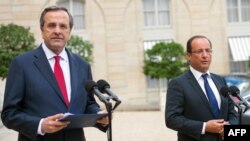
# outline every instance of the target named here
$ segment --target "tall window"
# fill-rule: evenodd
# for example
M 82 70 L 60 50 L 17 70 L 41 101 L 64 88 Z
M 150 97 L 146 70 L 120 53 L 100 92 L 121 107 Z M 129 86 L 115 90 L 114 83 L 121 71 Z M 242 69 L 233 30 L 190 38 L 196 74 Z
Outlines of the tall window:
M 227 10 L 228 18 L 228 22 L 232 23 L 233 22 L 250 22 L 250 0 L 227 0 Z
M 242 15 L 242 21 L 250 21 L 250 1 L 248 0 L 243 0 L 241 1 L 242 9 L 241 7 Z
M 161 78 L 159 82 L 157 79 L 149 77 L 148 75 L 146 78 L 147 86 L 147 88 L 151 89 L 155 89 L 160 87 L 164 89 L 166 88 L 167 84 L 167 79 L 165 79 Z M 160 42 L 165 42 L 169 43 L 172 42 L 172 39 L 167 39 L 163 40 L 148 40 L 143 42 L 144 51 L 145 51 L 152 48 L 154 45 Z M 145 58 L 146 60 L 146 55 Z M 160 85 L 159 83 L 160 81 Z
M 144 26 L 148 27 L 153 26 L 163 26 L 170 25 L 170 0 L 143 0 L 143 4 L 144 22 Z
M 72 15 L 74 20 L 74 29 L 76 30 L 80 30 L 85 29 L 85 1 L 83 0 L 59 0 L 57 4 L 60 6 L 62 6 L 68 9 Z

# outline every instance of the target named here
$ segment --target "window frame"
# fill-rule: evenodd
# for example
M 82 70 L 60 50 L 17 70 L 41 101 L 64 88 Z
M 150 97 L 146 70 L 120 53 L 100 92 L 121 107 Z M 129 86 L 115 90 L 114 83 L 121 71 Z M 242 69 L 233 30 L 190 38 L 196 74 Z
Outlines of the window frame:
M 158 6 L 158 4 L 159 0 L 151 0 L 154 4 L 153 9 L 148 10 L 148 9 L 145 10 L 144 6 L 146 5 L 145 2 L 147 1 L 151 1 L 149 0 L 142 0 L 142 6 L 143 20 L 143 24 L 144 28 L 148 28 L 161 27 L 170 27 L 171 23 L 171 8 L 170 10 L 171 4 L 171 0 L 166 0 L 167 5 L 168 4 L 166 9 L 165 10 L 160 9 Z M 164 13 L 164 10 L 166 14 L 167 14 L 166 18 L 167 18 L 166 24 L 160 24 L 160 13 Z M 152 16 L 154 20 L 152 25 L 148 24 L 146 20 L 148 16 L 145 14 L 150 13 L 154 15 Z
M 167 86 L 167 80 L 168 82 L 167 78 L 160 78 L 159 80 L 155 78 L 151 78 L 150 76 L 146 76 L 145 74 L 146 80 L 146 85 L 147 89 L 156 89 L 160 88 L 164 90 L 166 90 Z M 144 40 L 143 42 L 144 58 L 145 59 L 147 59 L 146 54 L 145 55 L 146 50 L 150 49 L 156 44 L 160 42 L 164 42 L 169 43 L 173 41 L 173 39 L 163 39 L 159 40 Z
M 82 31 L 86 30 L 86 1 L 84 0 L 58 0 L 57 5 L 64 6 L 65 6 L 72 15 L 74 22 L 74 24 L 73 29 L 76 31 Z M 77 2 L 75 1 L 82 3 L 83 8 L 83 12 L 82 13 L 78 13 L 74 12 L 74 2 Z M 80 16 L 82 16 L 82 21 L 83 19 L 82 23 L 83 21 L 82 25 L 78 24 L 75 20 L 79 18 L 76 18 Z M 67 6 L 63 5 L 60 5 L 60 3 L 66 3 Z M 81 28 L 78 28 L 79 27 Z
M 243 8 L 245 7 L 242 7 L 242 1 L 244 0 L 236 0 L 237 5 L 236 6 L 231 4 L 229 6 L 229 2 L 231 2 L 234 0 L 227 0 L 227 22 L 231 24 L 240 23 L 250 23 L 250 13 L 247 15 L 248 18 L 249 16 L 248 20 L 244 21 L 243 20 Z M 238 17 L 234 20 L 234 17 L 230 17 L 232 16 L 235 15 Z M 249 11 L 250 11 L 250 2 L 249 3 L 248 7 Z M 238 12 L 236 13 L 231 13 L 235 11 L 236 11 Z M 230 20 L 231 18 L 232 20 L 232 21 Z

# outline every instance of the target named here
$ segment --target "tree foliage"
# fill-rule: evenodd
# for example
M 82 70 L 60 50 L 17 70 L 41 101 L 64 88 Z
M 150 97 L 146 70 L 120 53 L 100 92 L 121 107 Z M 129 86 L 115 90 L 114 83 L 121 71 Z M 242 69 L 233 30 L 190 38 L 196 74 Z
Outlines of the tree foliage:
M 72 35 L 69 41 L 68 40 L 68 44 L 67 48 L 72 52 L 77 54 L 85 60 L 90 63 L 93 61 L 92 51 L 93 47 L 93 45 L 88 41 L 83 40 L 82 38 L 76 35 Z
M 0 72 L 0 77 L 3 79 L 7 77 L 8 69 L 9 71 L 9 66 L 13 58 L 18 55 L 29 50 L 33 49 L 35 46 L 35 39 L 33 35 L 30 31 L 30 28 L 26 28 L 22 26 L 21 26 L 11 23 L 12 24 L 5 25 L 1 24 L 0 27 Z
M 144 62 L 144 68 L 143 66 L 144 74 L 146 75 L 156 79 L 165 78 L 170 79 L 175 77 L 179 75 L 185 71 L 186 70 L 186 66 L 187 64 L 185 60 L 185 54 L 182 45 L 178 43 L 174 42 L 168 43 L 164 42 L 160 42 L 156 44 L 150 49 L 146 50 L 146 58 Z

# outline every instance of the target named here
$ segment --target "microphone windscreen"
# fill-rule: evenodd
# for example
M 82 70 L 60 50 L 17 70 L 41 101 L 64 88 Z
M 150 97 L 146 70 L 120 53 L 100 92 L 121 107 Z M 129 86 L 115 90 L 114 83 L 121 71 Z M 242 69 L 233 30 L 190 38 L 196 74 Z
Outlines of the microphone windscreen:
M 230 86 L 230 89 L 233 96 L 238 96 L 236 95 L 240 94 L 240 89 L 239 91 L 238 87 L 234 86 Z
M 224 97 L 228 97 L 229 92 L 230 94 L 230 90 L 227 86 L 223 86 L 220 90 L 220 92 Z
M 98 80 L 97 83 L 100 91 L 104 93 L 105 89 L 106 88 L 110 88 L 110 87 L 109 83 L 104 80 L 100 79 L 102 80 Z
M 85 87 L 86 91 L 89 93 L 91 93 L 94 87 L 98 86 L 97 85 L 94 81 L 90 80 L 88 80 L 87 82 L 86 80 Z

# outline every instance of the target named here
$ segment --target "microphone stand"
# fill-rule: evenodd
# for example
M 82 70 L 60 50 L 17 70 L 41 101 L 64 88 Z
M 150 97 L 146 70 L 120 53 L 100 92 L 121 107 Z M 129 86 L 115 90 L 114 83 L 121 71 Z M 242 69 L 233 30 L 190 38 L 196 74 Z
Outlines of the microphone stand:
M 242 109 L 239 105 L 238 110 L 239 121 L 239 125 L 243 124 L 242 123 Z
M 239 125 L 243 124 L 245 123 L 242 123 L 243 119 L 242 121 L 243 115 L 242 117 L 243 113 L 244 113 L 250 108 L 249 105 L 245 105 L 244 102 L 239 102 L 238 110 L 239 118 Z M 242 105 L 242 106 L 241 107 L 241 105 Z
M 108 141 L 112 141 L 112 103 L 105 103 L 106 108 L 108 112 L 108 116 L 109 122 L 108 126 L 107 137 Z
M 106 102 L 105 105 L 108 112 L 108 116 L 109 122 L 108 126 L 107 137 L 108 141 L 112 141 L 112 113 L 118 106 L 119 104 L 120 106 L 121 102 L 120 100 L 117 100 L 113 98 L 112 97 L 111 95 L 108 99 L 108 101 L 111 99 L 114 101 L 116 101 L 115 105 L 113 106 L 115 107 L 112 107 L 112 103 L 111 102 Z

